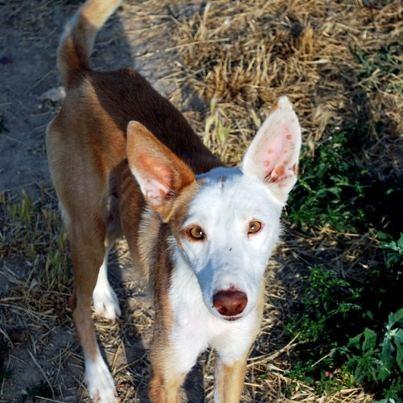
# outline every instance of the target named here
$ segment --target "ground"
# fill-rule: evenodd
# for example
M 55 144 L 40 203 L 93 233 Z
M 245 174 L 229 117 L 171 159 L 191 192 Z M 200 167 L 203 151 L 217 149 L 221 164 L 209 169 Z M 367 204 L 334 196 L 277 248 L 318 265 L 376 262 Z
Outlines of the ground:
M 253 134 L 279 95 L 288 94 L 294 103 L 304 129 L 305 159 L 321 155 L 322 146 L 333 142 L 335 132 L 353 130 L 365 152 L 356 157 L 375 169 L 378 192 L 394 186 L 402 178 L 400 144 L 402 97 L 395 97 L 402 79 L 395 67 L 395 46 L 401 27 L 397 2 L 357 2 L 353 4 L 334 3 L 331 7 L 322 1 L 251 1 L 227 3 L 219 0 L 207 5 L 203 2 L 155 1 L 125 2 L 98 36 L 92 62 L 96 68 L 102 70 L 131 66 L 139 71 L 183 112 L 209 147 L 229 164 L 237 163 Z M 82 379 L 83 363 L 67 304 L 71 286 L 71 263 L 68 257 L 68 247 L 57 210 L 57 202 L 50 183 L 44 139 L 46 126 L 61 106 L 60 83 L 56 69 L 56 47 L 65 22 L 81 2 L 76 0 L 0 1 L 0 150 L 1 154 L 0 175 L 1 212 L 0 247 L 0 402 L 41 401 L 89 401 Z M 284 242 L 268 267 L 265 314 L 261 332 L 250 358 L 243 402 L 285 402 L 289 401 L 372 402 L 372 393 L 356 383 L 320 392 L 307 382 L 286 372 L 293 366 L 293 351 L 301 341 L 285 331 L 292 303 L 300 297 L 300 279 L 307 265 L 327 262 L 343 272 L 368 265 L 374 254 L 365 252 L 379 243 L 371 232 L 339 229 L 328 213 L 326 225 L 307 225 L 311 217 L 292 217 L 294 201 L 286 215 Z M 99 339 L 113 373 L 121 402 L 146 401 L 146 387 L 149 376 L 147 352 L 153 313 L 145 285 L 133 266 L 122 239 L 111 256 L 112 283 L 120 298 L 123 316 L 116 324 L 96 320 Z M 185 387 L 189 402 L 212 401 L 214 353 L 203 354 Z M 399 212 L 393 191 L 389 192 L 390 210 Z M 336 158 L 342 145 L 336 142 L 331 159 Z M 396 232 L 402 227 L 392 222 L 387 228 Z M 306 174 L 305 189 L 312 183 Z M 339 189 L 331 188 L 337 201 Z M 372 204 L 371 209 L 376 210 L 380 204 Z M 345 220 L 354 220 L 347 214 Z

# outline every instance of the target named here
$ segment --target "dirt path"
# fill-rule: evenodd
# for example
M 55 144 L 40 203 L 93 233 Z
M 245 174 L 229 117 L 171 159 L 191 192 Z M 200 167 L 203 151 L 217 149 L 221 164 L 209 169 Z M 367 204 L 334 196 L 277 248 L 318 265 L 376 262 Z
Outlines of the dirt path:
M 46 157 L 45 142 L 45 128 L 60 106 L 60 99 L 52 99 L 52 91 L 58 90 L 60 83 L 56 69 L 56 47 L 65 22 L 81 2 L 69 0 L 0 2 L 0 156 L 0 193 L 5 192 L 13 199 L 19 199 L 23 189 L 35 200 L 39 200 L 44 189 L 51 189 Z M 35 264 L 19 256 L 2 261 L 0 269 L 0 328 L 2 332 L 0 347 L 0 402 L 47 401 L 86 401 L 85 389 L 77 387 L 82 381 L 82 360 L 71 323 L 71 318 L 66 312 L 67 290 L 45 289 L 46 297 L 43 301 L 50 309 L 47 313 L 38 293 L 37 307 L 32 308 L 36 286 L 32 282 L 40 283 L 35 272 Z M 118 324 L 98 323 L 98 331 L 107 356 L 118 381 L 118 387 L 124 401 L 132 401 L 145 394 L 146 383 L 149 376 L 147 358 L 144 347 L 148 339 L 152 313 L 140 283 L 131 270 L 119 270 L 125 265 L 115 257 L 112 267 L 114 285 L 123 301 L 124 318 Z M 158 53 L 159 41 L 139 44 L 153 29 L 153 20 L 148 27 L 135 18 L 137 3 L 123 6 L 109 22 L 99 35 L 93 57 L 93 65 L 100 70 L 109 70 L 127 66 L 134 67 L 151 81 L 160 92 L 167 94 L 171 90 L 162 78 L 167 74 L 169 63 Z M 37 218 L 42 221 L 46 203 L 37 201 L 40 212 Z M 55 205 L 54 194 L 49 190 L 51 200 L 48 212 L 53 215 Z M 127 369 L 134 361 L 137 367 L 131 371 Z M 143 328 L 141 337 L 136 333 Z
M 61 85 L 56 68 L 56 50 L 61 32 L 68 17 L 72 15 L 80 2 L 71 0 L 59 1 L 40 0 L 38 1 L 20 1 L 0 2 L 0 13 L 0 141 L 1 164 L 0 171 L 0 191 L 10 191 L 17 193 L 22 189 L 32 192 L 37 186 L 50 183 L 45 153 L 44 136 L 47 125 L 54 115 L 59 103 L 49 99 L 47 92 Z M 93 65 L 99 70 L 107 70 L 130 66 L 134 67 L 148 78 L 163 94 L 168 91 L 166 85 L 158 81 L 167 70 L 167 64 L 156 54 L 152 57 L 134 59 L 135 54 L 145 55 L 151 53 L 155 50 L 156 43 L 136 45 L 142 35 L 137 22 L 132 18 L 134 11 L 130 4 L 122 7 L 101 32 L 98 39 L 93 57 Z

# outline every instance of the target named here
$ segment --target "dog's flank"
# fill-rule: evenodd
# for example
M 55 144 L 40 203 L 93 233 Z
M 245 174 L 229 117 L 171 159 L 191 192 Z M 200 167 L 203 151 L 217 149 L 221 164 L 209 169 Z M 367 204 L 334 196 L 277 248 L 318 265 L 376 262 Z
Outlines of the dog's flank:
M 202 143 L 181 114 L 137 73 L 130 69 L 101 73 L 90 70 L 89 59 L 96 32 L 121 1 L 89 0 L 81 8 L 63 35 L 58 54 L 58 65 L 68 93 L 59 113 L 47 129 L 47 148 L 50 170 L 69 236 L 74 269 L 73 316 L 85 359 L 85 376 L 91 399 L 102 402 L 112 402 L 115 395 L 112 377 L 99 351 L 91 315 L 91 299 L 97 314 L 113 320 L 120 314 L 119 303 L 107 279 L 107 253 L 117 236 L 124 233 L 135 265 L 149 275 L 154 294 L 155 322 L 150 355 L 153 373 L 149 392 L 152 402 L 177 402 L 181 385 L 200 352 L 211 345 L 218 355 L 215 398 L 216 402 L 236 402 L 240 399 L 248 352 L 258 332 L 263 304 L 263 274 L 279 235 L 281 211 L 295 182 L 301 140 L 298 120 L 287 98 L 282 98 L 262 127 L 246 153 L 240 168 L 226 168 Z

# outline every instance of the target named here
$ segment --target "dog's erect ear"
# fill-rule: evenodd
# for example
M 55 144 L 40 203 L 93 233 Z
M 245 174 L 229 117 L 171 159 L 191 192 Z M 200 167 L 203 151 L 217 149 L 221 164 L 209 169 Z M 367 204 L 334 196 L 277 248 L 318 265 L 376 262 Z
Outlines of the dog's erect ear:
M 275 196 L 282 204 L 286 203 L 289 193 L 295 184 L 297 179 L 298 167 L 298 162 L 301 145 L 301 131 L 297 116 L 293 110 L 292 105 L 287 97 L 281 97 L 277 105 L 261 127 L 247 150 L 242 162 L 242 171 L 247 175 L 254 176 L 265 182 Z
M 127 134 L 127 156 L 130 169 L 138 183 L 146 200 L 153 209 L 160 214 L 161 218 L 165 222 L 169 221 L 175 200 L 182 189 L 195 181 L 195 176 L 191 169 L 139 122 L 132 121 L 128 123 Z

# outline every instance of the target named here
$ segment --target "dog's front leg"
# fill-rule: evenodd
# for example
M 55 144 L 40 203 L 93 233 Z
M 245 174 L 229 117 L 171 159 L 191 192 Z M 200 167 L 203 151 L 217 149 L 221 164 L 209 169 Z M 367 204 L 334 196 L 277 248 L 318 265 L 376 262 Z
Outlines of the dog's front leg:
M 181 402 L 181 386 L 184 380 L 186 374 L 180 374 L 174 373 L 176 369 L 172 368 L 172 372 L 170 373 L 167 371 L 162 371 L 153 369 L 153 375 L 149 385 L 149 396 L 152 403 L 177 403 Z
M 182 365 L 180 365 L 181 357 L 176 355 L 172 348 L 168 346 L 163 346 L 159 343 L 153 343 L 154 347 L 151 351 L 151 361 L 153 374 L 149 386 L 149 396 L 152 403 L 177 403 L 181 402 L 181 387 L 187 373 L 187 369 L 181 369 Z
M 214 397 L 215 403 L 238 403 L 240 400 L 243 388 L 244 380 L 246 369 L 247 353 L 236 361 L 230 364 L 225 364 L 221 357 L 217 357 L 215 377 L 215 388 Z
M 218 356 L 216 366 L 214 399 L 215 403 L 239 403 L 242 393 L 246 368 L 246 362 L 251 347 L 255 339 L 260 326 L 263 308 L 263 303 L 264 289 L 262 285 L 260 292 L 259 301 L 255 309 L 243 321 L 233 322 L 233 328 L 228 332 L 213 341 L 212 346 L 216 351 Z
M 187 374 L 195 364 L 198 356 L 207 346 L 203 338 L 198 338 L 191 329 L 174 325 L 169 331 L 155 331 L 150 353 L 150 357 L 153 374 L 149 386 L 149 396 L 152 403 L 176 403 L 181 402 L 181 387 Z

